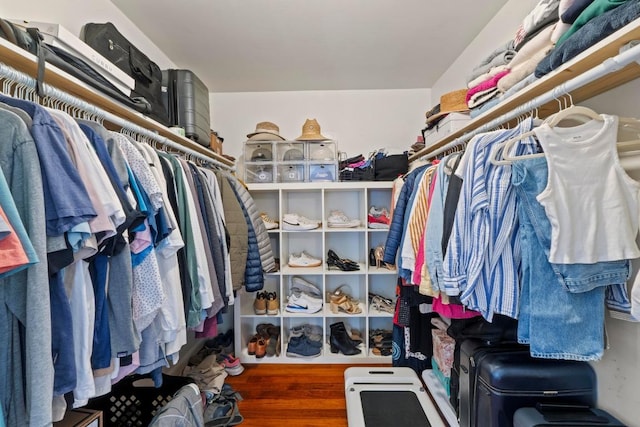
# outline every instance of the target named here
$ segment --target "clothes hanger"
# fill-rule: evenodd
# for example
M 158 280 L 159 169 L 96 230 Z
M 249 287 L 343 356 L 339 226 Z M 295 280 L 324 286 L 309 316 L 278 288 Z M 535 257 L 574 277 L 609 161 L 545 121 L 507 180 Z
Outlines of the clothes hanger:
M 494 145 L 490 153 L 489 158 L 490 162 L 494 165 L 511 165 L 512 159 L 507 158 L 507 156 L 514 144 L 529 137 L 535 136 L 535 132 L 532 130 L 523 133 L 504 142 Z M 536 109 L 536 116 L 533 115 L 533 109 L 531 112 L 531 117 L 535 124 L 537 116 L 537 107 Z M 518 156 L 518 158 L 525 158 L 528 156 L 533 156 L 540 157 L 537 154 L 533 155 Z
M 570 93 L 566 93 L 570 101 L 570 105 L 564 108 L 547 118 L 544 122 L 546 124 L 551 128 L 555 127 L 564 120 L 569 119 L 580 121 L 586 123 L 592 120 L 604 121 L 603 117 L 595 111 L 587 107 L 582 106 L 578 106 L 573 103 L 572 95 Z

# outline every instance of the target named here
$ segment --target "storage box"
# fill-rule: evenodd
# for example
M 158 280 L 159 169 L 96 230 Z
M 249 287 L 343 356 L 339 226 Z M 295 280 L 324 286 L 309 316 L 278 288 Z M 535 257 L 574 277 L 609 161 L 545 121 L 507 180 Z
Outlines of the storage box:
M 453 357 L 455 346 L 455 340 L 448 335 L 445 331 L 438 329 L 432 329 L 433 347 L 433 356 L 440 370 L 446 377 L 450 376 L 452 365 L 453 367 Z
M 276 155 L 277 161 L 282 162 L 301 162 L 306 159 L 305 152 L 305 145 L 303 142 L 299 142 L 283 141 L 275 144 L 276 148 Z
M 323 162 L 332 162 L 337 160 L 337 144 L 333 141 L 323 141 L 321 142 L 307 142 L 307 157 L 310 161 Z
M 450 134 L 457 131 L 467 125 L 471 119 L 469 113 L 450 113 L 433 128 L 425 133 L 425 147 L 429 147 L 433 145 Z
M 337 162 L 331 163 L 309 163 L 309 167 L 308 182 L 329 182 L 337 180 Z
M 270 183 L 275 182 L 274 177 L 274 166 L 272 162 L 264 162 L 260 163 L 245 163 L 245 179 L 244 179 L 246 183 Z
M 23 28 L 37 28 L 44 38 L 44 42 L 53 46 L 58 47 L 78 57 L 91 65 L 116 87 L 129 97 L 135 86 L 135 80 L 125 73 L 103 56 L 59 24 L 33 21 L 29 21 L 12 19 L 11 22 Z
M 277 167 L 277 171 L 278 175 L 277 182 L 305 182 L 305 163 L 280 163 Z
M 246 141 L 244 145 L 244 159 L 245 163 L 262 162 L 273 162 L 274 159 L 273 154 L 273 142 L 257 141 Z

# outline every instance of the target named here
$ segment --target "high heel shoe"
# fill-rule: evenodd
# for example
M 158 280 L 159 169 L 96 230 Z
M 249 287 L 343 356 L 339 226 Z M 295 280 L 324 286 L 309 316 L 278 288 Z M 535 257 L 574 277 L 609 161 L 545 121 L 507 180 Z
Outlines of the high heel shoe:
M 331 267 L 336 267 L 343 271 L 356 271 L 360 269 L 359 264 L 354 261 L 347 259 L 340 258 L 333 250 L 329 250 L 327 254 L 327 260 L 326 260 L 328 268 L 331 269 Z
M 332 293 L 328 294 L 329 298 L 330 308 L 333 313 L 336 314 L 342 311 L 348 314 L 359 314 L 363 312 L 359 305 L 359 301 L 343 291 L 342 288 L 347 287 L 348 289 L 348 284 L 343 284 L 334 291 Z
M 386 248 L 382 245 L 378 245 L 374 250 L 375 266 L 378 268 L 385 268 L 391 270 L 395 270 L 395 266 L 389 264 L 383 261 L 385 249 Z

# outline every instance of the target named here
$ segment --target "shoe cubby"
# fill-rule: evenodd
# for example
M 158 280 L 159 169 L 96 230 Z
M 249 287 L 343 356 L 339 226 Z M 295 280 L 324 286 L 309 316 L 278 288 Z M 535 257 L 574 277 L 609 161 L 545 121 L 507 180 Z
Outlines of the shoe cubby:
M 351 364 L 390 363 L 392 357 L 373 354 L 369 334 L 376 329 L 392 329 L 393 314 L 373 309 L 368 296 L 372 293 L 395 303 L 396 271 L 370 264 L 369 250 L 385 244 L 388 229 L 368 228 L 367 217 L 371 206 L 388 211 L 391 201 L 392 182 L 311 182 L 307 183 L 286 183 L 248 184 L 258 211 L 279 222 L 279 227 L 268 231 L 274 256 L 281 261 L 278 272 L 265 274 L 265 286 L 263 291 L 276 292 L 279 302 L 278 315 L 257 315 L 252 307 L 257 294 L 239 291 L 234 311 L 236 353 L 245 363 L 346 363 Z M 271 322 L 281 327 L 280 356 L 257 358 L 248 354 L 247 347 L 257 325 Z M 331 339 L 332 325 L 344 326 L 346 332 L 357 331 L 362 341 L 357 347 L 360 351 L 355 354 L 345 354 L 340 348 L 336 354 L 331 351 Z M 289 213 L 320 222 L 316 228 L 283 228 L 283 219 Z M 293 267 L 289 265 L 290 255 L 300 256 L 301 252 L 320 261 L 320 266 Z M 315 313 L 305 312 L 304 307 L 308 301 L 312 311 L 315 303 L 299 296 L 306 291 L 318 292 L 322 307 Z M 345 223 L 349 226 L 328 226 L 328 219 L 333 211 L 342 211 L 346 222 L 331 221 L 333 225 Z M 287 311 L 288 298 L 292 295 L 291 282 L 298 277 L 297 295 L 292 300 L 291 311 Z M 334 257 L 343 262 L 344 270 L 335 261 L 328 265 L 330 249 Z M 336 311 L 332 311 L 331 295 L 337 292 L 342 299 L 334 298 Z M 302 329 L 313 332 L 311 337 L 300 337 Z M 358 270 L 351 270 L 349 261 L 357 263 Z M 359 220 L 358 226 L 353 226 L 353 220 Z M 343 347 L 347 353 L 356 351 Z M 287 354 L 290 344 L 292 351 Z

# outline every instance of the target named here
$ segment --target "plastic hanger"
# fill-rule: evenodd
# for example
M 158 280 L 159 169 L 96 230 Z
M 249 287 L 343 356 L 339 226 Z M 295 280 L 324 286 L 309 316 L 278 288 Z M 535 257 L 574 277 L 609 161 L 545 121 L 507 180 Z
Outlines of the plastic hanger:
M 536 136 L 533 130 L 523 133 L 502 143 L 497 144 L 493 147 L 489 157 L 491 163 L 495 165 L 508 165 L 512 163 L 513 158 L 509 157 L 508 154 L 514 144 L 529 137 Z M 538 116 L 538 111 L 536 107 L 534 116 L 532 112 L 532 118 L 534 127 L 539 126 L 542 122 Z M 528 156 L 532 156 L 539 157 L 540 155 L 536 154 L 534 155 L 518 156 L 518 158 L 525 158 Z
M 602 116 L 595 111 L 587 107 L 574 105 L 571 94 L 567 94 L 571 103 L 568 107 L 562 108 L 556 113 L 547 118 L 544 122 L 545 123 L 552 128 L 558 125 L 562 121 L 567 119 L 578 120 L 584 123 L 594 120 L 603 121 Z

